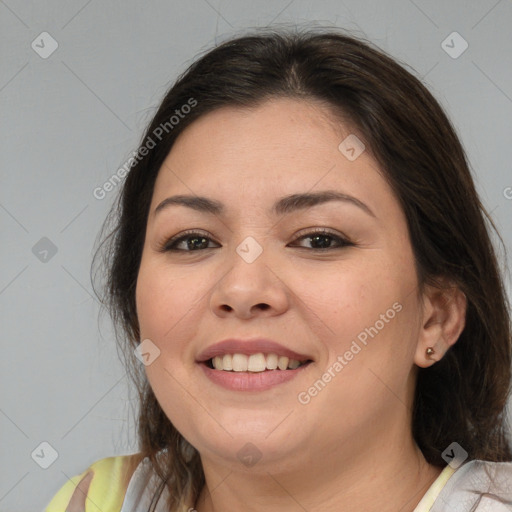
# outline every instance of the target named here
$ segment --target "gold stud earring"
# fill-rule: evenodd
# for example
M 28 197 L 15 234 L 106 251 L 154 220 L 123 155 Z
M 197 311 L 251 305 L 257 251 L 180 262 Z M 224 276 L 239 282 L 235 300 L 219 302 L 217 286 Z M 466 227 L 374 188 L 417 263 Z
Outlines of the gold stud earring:
M 426 353 L 427 357 L 430 357 L 433 353 L 434 355 L 435 351 L 433 347 L 429 347 L 426 349 Z

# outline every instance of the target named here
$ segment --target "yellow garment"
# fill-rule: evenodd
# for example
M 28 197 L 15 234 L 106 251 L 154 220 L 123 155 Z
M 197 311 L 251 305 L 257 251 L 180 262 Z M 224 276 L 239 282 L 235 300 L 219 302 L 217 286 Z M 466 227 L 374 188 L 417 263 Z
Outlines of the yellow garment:
M 442 489 L 448 481 L 450 477 L 454 474 L 455 470 L 447 464 L 437 478 L 429 488 L 414 510 L 413 512 L 429 512 Z
M 81 474 L 73 477 L 61 487 L 43 512 L 120 512 L 130 479 L 138 464 L 142 458 L 140 454 L 127 455 L 105 458 L 95 462 Z M 90 480 L 89 486 L 87 490 L 87 484 Z

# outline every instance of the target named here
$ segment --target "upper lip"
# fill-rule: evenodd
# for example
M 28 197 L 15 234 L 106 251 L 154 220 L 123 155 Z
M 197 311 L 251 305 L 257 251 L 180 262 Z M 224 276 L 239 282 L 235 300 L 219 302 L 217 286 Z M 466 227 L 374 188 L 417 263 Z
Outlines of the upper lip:
M 211 345 L 201 352 L 197 358 L 197 362 L 204 362 L 209 360 L 214 357 L 229 354 L 236 354 L 234 353 L 249 355 L 260 353 L 266 354 L 271 353 L 297 360 L 301 362 L 313 359 L 310 356 L 299 353 L 271 340 L 262 338 L 245 340 L 232 338 L 224 340 Z

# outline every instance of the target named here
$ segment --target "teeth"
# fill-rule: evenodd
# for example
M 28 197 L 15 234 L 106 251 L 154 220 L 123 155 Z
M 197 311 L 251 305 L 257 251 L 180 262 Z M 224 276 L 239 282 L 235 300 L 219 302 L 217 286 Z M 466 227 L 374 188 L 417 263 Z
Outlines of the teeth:
M 295 369 L 299 367 L 300 366 L 300 362 L 296 360 L 290 360 L 288 364 L 288 367 L 292 369 Z
M 278 363 L 278 368 L 281 370 L 286 370 L 288 366 L 289 358 L 285 356 L 279 356 Z
M 243 371 L 244 372 L 248 370 L 248 356 L 247 356 L 243 354 L 234 354 L 232 357 L 232 363 L 233 371 L 241 372 Z
M 249 356 L 248 361 L 248 371 L 253 372 L 260 372 L 265 371 L 266 367 L 266 359 L 263 353 L 255 354 Z
M 233 370 L 232 361 L 232 355 L 228 354 L 227 354 L 223 356 L 222 361 L 222 366 L 224 370 Z
M 234 353 L 236 354 L 226 354 L 222 356 L 217 356 L 212 359 L 213 366 L 216 370 L 220 370 L 240 372 L 262 372 L 266 370 L 275 370 L 279 368 L 280 370 L 295 369 L 301 366 L 301 362 L 297 360 L 291 359 L 285 356 L 279 356 L 274 353 L 265 354 L 261 353 L 254 354 L 249 356 L 242 354 Z
M 273 354 L 272 353 L 267 355 L 266 360 L 266 365 L 267 369 L 272 370 L 273 370 L 277 369 L 278 365 L 278 356 L 275 354 Z

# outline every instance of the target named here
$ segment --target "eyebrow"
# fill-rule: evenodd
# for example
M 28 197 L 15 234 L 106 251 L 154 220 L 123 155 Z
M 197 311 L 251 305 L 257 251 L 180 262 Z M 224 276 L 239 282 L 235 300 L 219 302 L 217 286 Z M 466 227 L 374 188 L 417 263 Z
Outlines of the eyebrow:
M 332 201 L 340 201 L 355 205 L 372 217 L 376 217 L 372 210 L 364 203 L 355 197 L 338 191 L 330 190 L 324 191 L 292 194 L 281 198 L 272 206 L 271 211 L 274 215 L 280 215 L 287 214 Z M 225 206 L 217 200 L 202 196 L 186 195 L 175 195 L 165 199 L 154 209 L 153 216 L 165 209 L 173 205 L 185 206 L 193 209 L 197 211 L 218 215 L 222 215 L 225 211 Z

